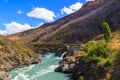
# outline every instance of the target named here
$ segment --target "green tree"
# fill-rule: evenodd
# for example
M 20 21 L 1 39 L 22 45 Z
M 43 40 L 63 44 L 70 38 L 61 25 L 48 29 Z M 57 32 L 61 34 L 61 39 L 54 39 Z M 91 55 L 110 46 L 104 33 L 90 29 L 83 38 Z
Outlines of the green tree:
M 108 23 L 104 22 L 102 24 L 102 29 L 104 36 L 105 41 L 108 42 L 111 40 L 112 35 L 111 34 L 111 30 Z

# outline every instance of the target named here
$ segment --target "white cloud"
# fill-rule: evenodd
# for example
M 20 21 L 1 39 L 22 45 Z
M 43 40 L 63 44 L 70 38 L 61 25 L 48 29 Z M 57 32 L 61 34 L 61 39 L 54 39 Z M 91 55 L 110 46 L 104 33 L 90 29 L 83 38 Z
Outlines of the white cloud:
M 28 24 L 27 23 L 25 24 L 21 24 L 13 21 L 13 22 L 5 24 L 2 24 L 5 26 L 5 30 L 0 30 L 0 34 L 4 35 L 17 33 L 20 32 L 33 28 Z
M 35 28 L 39 27 L 45 23 L 42 22 L 38 24 L 39 25 L 33 28 Z
M 42 19 L 48 22 L 54 21 L 55 16 L 56 17 L 54 13 L 54 12 L 51 11 L 45 8 L 41 8 L 38 7 L 34 8 L 31 12 L 27 13 L 27 16 L 35 18 Z
M 69 14 L 73 13 L 74 11 L 72 9 L 65 7 L 62 9 L 61 8 L 61 13 L 64 14 L 64 13 Z
M 44 24 L 42 21 L 41 24 L 40 22 L 38 26 L 40 26 Z
M 0 34 L 3 35 L 7 35 L 7 31 L 5 30 L 0 30 Z
M 86 0 L 87 2 L 90 1 L 96 1 L 94 0 Z
M 61 13 L 64 14 L 64 13 L 69 14 L 70 14 L 78 10 L 82 7 L 83 3 L 78 2 L 76 3 L 71 5 L 69 8 L 65 7 L 61 9 Z
M 74 10 L 75 11 L 76 11 L 82 7 L 83 3 L 78 2 L 70 6 L 70 9 Z
M 17 13 L 19 14 L 23 14 L 24 12 L 20 10 L 18 10 Z

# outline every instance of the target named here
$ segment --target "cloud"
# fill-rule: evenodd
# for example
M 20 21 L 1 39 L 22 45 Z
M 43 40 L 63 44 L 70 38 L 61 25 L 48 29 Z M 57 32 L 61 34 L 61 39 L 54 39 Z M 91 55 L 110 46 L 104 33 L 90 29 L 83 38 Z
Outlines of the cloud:
M 33 28 L 28 24 L 26 22 L 25 24 L 21 24 L 13 21 L 13 22 L 5 24 L 2 24 L 5 26 L 5 30 L 0 30 L 0 34 L 4 35 L 17 33 L 20 32 Z
M 35 8 L 31 11 L 32 12 L 27 13 L 27 16 L 35 18 L 42 19 L 48 22 L 54 21 L 55 16 L 56 17 L 53 11 L 51 11 L 45 8 L 41 8 L 37 7 Z
M 23 14 L 24 12 L 20 10 L 18 10 L 17 13 L 19 14 Z
M 82 7 L 83 3 L 78 2 L 76 3 L 71 5 L 69 8 L 65 7 L 61 9 L 61 13 L 64 14 L 64 13 L 69 14 L 73 13 L 80 9 Z
M 0 30 L 0 34 L 3 35 L 7 35 L 7 31 L 5 30 Z
M 64 14 L 64 13 L 69 14 L 73 13 L 74 11 L 72 9 L 65 7 L 62 9 L 61 8 L 61 13 Z
M 87 2 L 90 1 L 96 1 L 94 0 L 86 0 Z
M 40 22 L 38 26 L 40 26 L 44 24 L 42 21 L 41 24 Z
M 39 25 L 33 28 L 36 28 L 42 26 L 44 23 L 42 22 L 38 24 Z

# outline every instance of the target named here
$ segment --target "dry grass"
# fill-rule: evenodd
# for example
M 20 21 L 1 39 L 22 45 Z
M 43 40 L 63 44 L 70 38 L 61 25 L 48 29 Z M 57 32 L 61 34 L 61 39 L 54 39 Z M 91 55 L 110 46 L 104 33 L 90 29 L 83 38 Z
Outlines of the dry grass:
M 117 32 L 112 33 L 112 39 L 110 43 L 107 45 L 109 46 L 111 50 L 115 50 L 119 48 L 120 48 L 120 31 L 115 31 Z
M 9 38 L 11 41 L 14 41 L 22 39 L 18 36 L 13 36 Z
M 2 49 L 4 47 L 0 45 L 0 49 Z
M 73 61 L 73 62 L 76 61 L 75 57 L 74 56 L 70 56 L 66 58 L 68 62 Z
M 113 32 L 112 35 L 112 39 L 110 43 L 108 45 L 110 49 L 111 51 L 112 49 L 112 51 L 117 49 L 120 48 L 120 31 L 115 31 L 117 32 Z M 104 39 L 104 35 L 99 35 L 92 40 L 99 40 Z
M 108 45 L 112 51 L 118 49 L 120 47 L 120 43 L 112 42 L 108 44 Z

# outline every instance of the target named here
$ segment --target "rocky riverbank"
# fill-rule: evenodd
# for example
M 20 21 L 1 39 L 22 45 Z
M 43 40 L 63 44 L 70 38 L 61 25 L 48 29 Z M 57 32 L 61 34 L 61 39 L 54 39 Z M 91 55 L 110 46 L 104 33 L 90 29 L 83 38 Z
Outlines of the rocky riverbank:
M 64 57 L 63 55 L 63 60 L 59 62 L 59 67 L 54 70 L 57 72 L 61 72 L 66 74 L 70 74 L 70 77 L 75 80 L 84 80 L 82 79 L 87 80 L 99 80 L 103 79 L 102 80 L 104 79 L 106 75 L 106 71 L 104 67 L 102 66 L 98 66 L 91 63 L 93 62 L 87 62 L 84 57 L 85 56 L 85 52 L 84 52 L 80 50 L 81 46 L 70 46 L 66 49 L 68 50 L 63 53 Z
M 40 61 L 39 56 L 40 55 L 34 54 L 31 56 L 28 55 L 23 57 L 13 51 L 11 53 L 1 52 L 0 53 L 0 80 L 10 80 L 10 78 L 8 74 L 6 73 L 13 69 L 19 68 L 31 65 L 32 64 L 38 63 Z
M 32 64 L 35 64 L 39 62 L 40 60 L 40 54 L 36 54 L 35 52 L 25 45 L 21 43 L 17 42 L 19 43 L 15 43 L 14 41 L 14 43 L 10 41 L 8 41 L 6 45 L 4 42 L 5 40 L 2 39 L 1 42 L 4 44 L 0 44 L 0 80 L 10 80 L 10 78 L 8 74 L 6 73 L 14 69 L 23 67 L 28 66 Z

